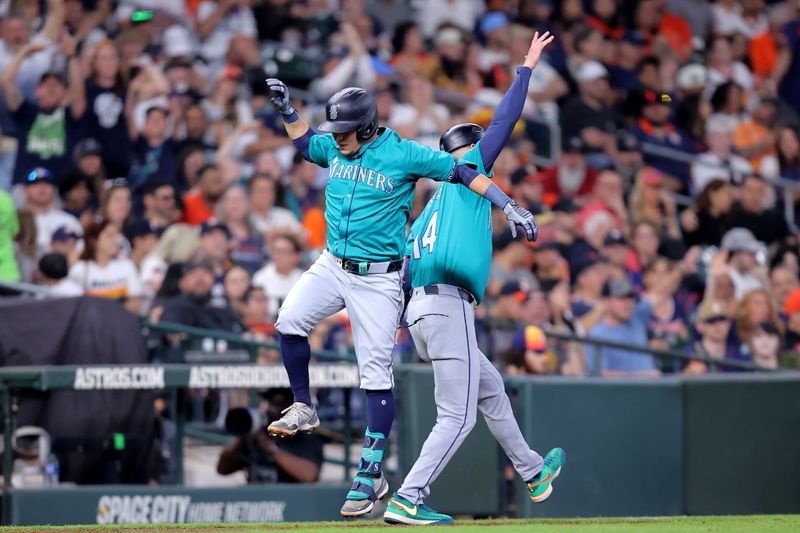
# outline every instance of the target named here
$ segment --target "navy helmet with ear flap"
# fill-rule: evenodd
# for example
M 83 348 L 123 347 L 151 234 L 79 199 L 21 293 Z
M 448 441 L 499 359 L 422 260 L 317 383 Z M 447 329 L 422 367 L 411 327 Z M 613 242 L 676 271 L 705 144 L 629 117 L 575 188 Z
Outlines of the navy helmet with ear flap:
M 477 124 L 471 123 L 461 123 L 451 127 L 443 133 L 440 139 L 440 150 L 450 153 L 462 147 L 477 143 L 483 137 L 485 130 Z
M 356 137 L 359 142 L 364 142 L 370 139 L 378 129 L 378 114 L 376 102 L 373 96 L 365 90 L 357 87 L 349 87 L 336 92 L 328 101 L 326 107 L 326 119 L 318 127 L 319 131 L 327 133 L 344 133 L 356 130 Z

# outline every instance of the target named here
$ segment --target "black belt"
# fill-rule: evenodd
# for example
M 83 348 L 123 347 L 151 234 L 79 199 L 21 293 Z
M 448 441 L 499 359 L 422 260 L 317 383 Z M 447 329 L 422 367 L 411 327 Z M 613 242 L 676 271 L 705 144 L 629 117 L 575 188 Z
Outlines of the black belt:
M 388 262 L 378 263 L 374 263 L 334 258 L 344 270 L 350 273 L 358 275 L 362 275 L 397 272 L 402 270 L 404 262 L 402 259 Z M 377 265 L 378 269 L 375 268 Z
M 463 288 L 457 287 L 458 295 L 469 304 L 475 303 L 476 301 L 472 294 L 467 291 Z M 438 285 L 430 285 L 422 287 L 426 295 L 440 295 L 440 289 Z

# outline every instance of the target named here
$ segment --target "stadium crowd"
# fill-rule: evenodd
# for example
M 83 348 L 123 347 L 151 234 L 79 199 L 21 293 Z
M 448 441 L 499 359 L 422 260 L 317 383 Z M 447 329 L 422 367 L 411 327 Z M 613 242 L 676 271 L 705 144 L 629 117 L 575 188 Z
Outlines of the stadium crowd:
M 278 308 L 292 285 L 325 246 L 324 189 L 327 175 L 296 153 L 266 95 L 264 77 L 276 75 L 291 85 L 299 111 L 314 125 L 329 95 L 350 84 L 366 88 L 376 95 L 381 123 L 436 150 L 442 131 L 463 120 L 487 125 L 537 29 L 557 36 L 533 74 L 523 118 L 493 168 L 495 182 L 538 216 L 541 237 L 534 244 L 512 239 L 502 213 L 495 211 L 493 264 L 486 303 L 480 309 L 479 339 L 496 364 L 510 373 L 623 376 L 736 370 L 701 362 L 679 363 L 606 346 L 596 353 L 580 344 L 548 339 L 547 331 L 560 331 L 770 367 L 797 366 L 800 355 L 800 255 L 794 222 L 800 182 L 800 7 L 798 0 L 562 0 L 160 0 L 1 0 L 0 5 L 0 279 L 39 284 L 56 296 L 92 295 L 120 300 L 131 312 L 157 320 L 271 338 Z M 347 351 L 352 345 L 346 314 L 326 320 L 312 334 L 312 347 Z M 434 182 L 421 180 L 413 207 L 413 220 L 434 190 Z M 398 357 L 413 349 L 406 330 L 398 331 Z

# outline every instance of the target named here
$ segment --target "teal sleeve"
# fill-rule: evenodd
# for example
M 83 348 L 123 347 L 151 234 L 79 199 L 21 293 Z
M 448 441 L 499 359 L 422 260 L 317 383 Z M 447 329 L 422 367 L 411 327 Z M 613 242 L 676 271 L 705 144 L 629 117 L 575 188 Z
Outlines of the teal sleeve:
M 428 147 L 425 147 L 413 141 L 406 141 L 406 159 L 411 170 L 408 173 L 417 178 L 423 177 L 432 179 L 436 181 L 451 181 L 455 168 L 455 158 L 451 155 L 442 151 L 435 151 Z
M 315 134 L 309 139 L 308 148 L 308 157 L 310 161 L 324 168 L 328 168 L 328 162 L 330 158 L 330 151 L 336 149 L 335 142 L 331 135 L 327 135 Z

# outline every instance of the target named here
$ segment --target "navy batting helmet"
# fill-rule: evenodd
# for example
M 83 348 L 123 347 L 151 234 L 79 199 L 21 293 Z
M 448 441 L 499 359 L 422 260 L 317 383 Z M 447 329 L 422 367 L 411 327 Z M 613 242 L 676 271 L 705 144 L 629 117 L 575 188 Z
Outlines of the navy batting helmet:
M 461 123 L 451 127 L 443 133 L 440 139 L 440 149 L 449 153 L 454 151 L 462 147 L 477 143 L 483 136 L 485 132 L 481 126 L 473 123 Z
M 326 120 L 318 126 L 319 131 L 330 133 L 344 133 L 356 130 L 356 137 L 359 142 L 363 142 L 371 138 L 378 129 L 378 114 L 377 107 L 374 97 L 362 88 L 349 87 L 336 92 L 328 101 L 326 107 Z

